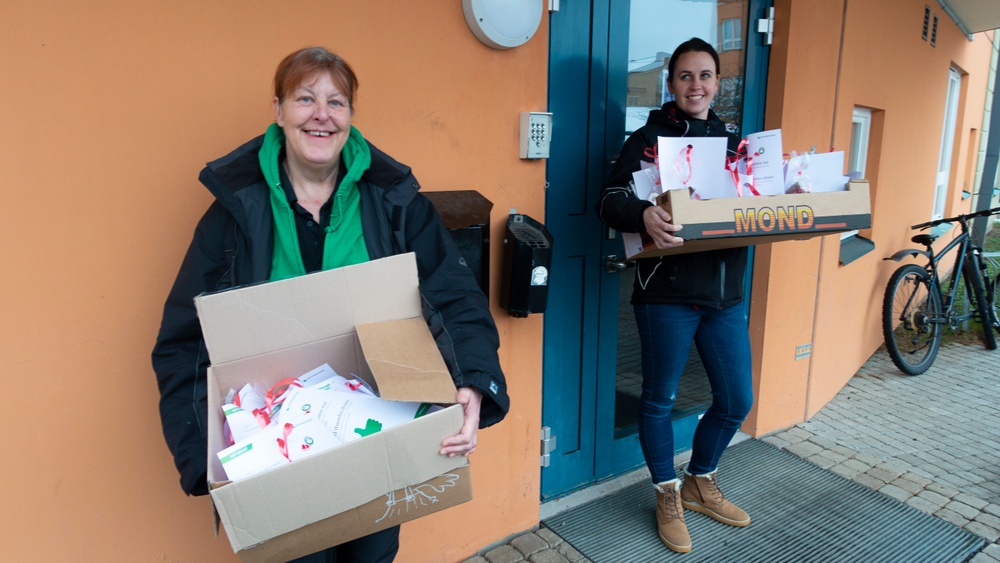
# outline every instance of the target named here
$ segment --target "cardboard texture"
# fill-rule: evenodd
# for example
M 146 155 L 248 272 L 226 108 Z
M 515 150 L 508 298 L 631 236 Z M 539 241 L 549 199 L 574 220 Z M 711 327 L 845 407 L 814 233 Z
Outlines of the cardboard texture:
M 460 404 L 445 409 L 238 482 L 228 482 L 215 453 L 224 448 L 221 403 L 227 391 L 252 382 L 266 387 L 286 377 L 293 377 L 327 362 L 342 374 L 356 374 L 394 400 L 453 403 L 457 392 L 422 315 L 414 254 L 404 254 L 357 265 L 198 297 L 196 303 L 212 365 L 209 369 L 208 474 L 213 504 L 234 550 L 245 561 L 281 561 L 298 557 L 471 500 L 468 459 L 438 455 L 441 440 L 458 432 L 464 420 Z
M 740 247 L 791 240 L 801 240 L 833 233 L 871 227 L 869 189 L 867 181 L 852 181 L 846 190 L 835 192 L 795 194 L 702 200 L 691 199 L 683 191 L 669 191 L 659 196 L 658 203 L 670 213 L 676 223 L 684 227 L 677 233 L 686 241 L 679 248 L 657 249 L 648 237 L 635 233 L 624 233 L 625 252 L 628 259 L 644 258 L 726 248 Z
M 248 563 L 284 561 L 291 557 L 300 557 L 325 549 L 332 541 L 334 545 L 386 528 L 397 525 L 400 514 L 419 509 L 421 516 L 440 511 L 460 503 L 447 501 L 457 498 L 471 498 L 470 468 L 465 466 L 414 487 L 405 487 L 358 507 L 349 513 L 316 522 L 290 533 L 279 536 L 251 550 L 240 553 L 241 560 Z M 362 527 L 362 522 L 377 522 L 375 526 Z

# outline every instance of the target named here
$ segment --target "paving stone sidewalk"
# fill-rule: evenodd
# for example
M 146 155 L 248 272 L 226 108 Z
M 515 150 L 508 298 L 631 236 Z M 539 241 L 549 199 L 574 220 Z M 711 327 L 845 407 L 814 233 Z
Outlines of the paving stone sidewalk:
M 766 442 L 985 538 L 990 544 L 971 559 L 970 563 L 1000 563 L 1000 351 L 992 352 L 981 347 L 952 344 L 942 348 L 934 365 L 923 375 L 913 377 L 902 374 L 883 351 L 877 352 L 827 405 L 806 422 L 762 438 Z M 542 527 L 516 536 L 502 545 L 489 547 L 464 563 L 589 563 L 588 559 L 550 530 Z

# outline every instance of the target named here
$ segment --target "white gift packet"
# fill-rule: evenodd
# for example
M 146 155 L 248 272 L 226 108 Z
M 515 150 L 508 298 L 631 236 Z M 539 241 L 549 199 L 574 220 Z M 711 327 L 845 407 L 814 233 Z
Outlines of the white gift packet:
M 736 197 L 735 186 L 725 168 L 728 140 L 723 137 L 659 137 L 657 153 L 659 166 L 660 180 L 663 190 L 688 189 L 696 199 L 708 199 L 726 197 Z
M 308 420 L 317 420 L 330 430 L 340 443 L 346 443 L 416 418 L 426 413 L 430 406 L 422 403 L 408 402 L 385 401 L 377 397 L 358 392 L 327 390 L 314 387 L 289 389 L 278 419 L 279 424 L 291 423 L 296 426 Z
M 758 195 L 779 195 L 785 193 L 781 129 L 749 134 L 747 138 L 747 161 L 750 165 L 750 180 Z
M 248 477 L 258 473 L 279 467 L 290 462 L 276 445 L 276 441 L 280 436 L 281 430 L 276 426 L 269 426 L 252 435 L 221 451 L 217 454 L 229 479 L 234 481 Z
M 844 151 L 824 153 L 793 154 L 787 161 L 783 152 L 781 129 L 750 133 L 741 144 L 738 156 L 728 154 L 728 140 L 723 137 L 658 137 L 655 164 L 642 162 L 640 171 L 633 174 L 633 185 L 638 197 L 655 202 L 656 196 L 668 190 L 686 189 L 693 199 L 709 199 L 794 193 L 844 191 L 849 178 L 843 174 Z M 655 170 L 651 177 L 649 169 Z
M 282 385 L 277 385 L 270 392 L 263 394 L 249 385 L 229 395 L 231 402 L 222 407 L 234 443 L 217 454 L 229 479 L 234 481 L 254 475 L 406 422 L 443 408 L 423 403 L 381 400 L 362 379 L 345 379 L 325 364 L 289 382 L 281 382 L 288 386 L 279 393 Z
M 843 174 L 844 162 L 844 151 L 836 151 L 827 153 L 813 153 L 793 154 L 785 164 L 785 193 L 833 192 L 845 190 L 850 177 Z

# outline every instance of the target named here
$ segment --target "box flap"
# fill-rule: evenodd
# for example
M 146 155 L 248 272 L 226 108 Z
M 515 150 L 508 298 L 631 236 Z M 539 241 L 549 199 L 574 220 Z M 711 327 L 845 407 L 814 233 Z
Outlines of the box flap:
M 423 317 L 357 325 L 356 330 L 368 365 L 376 381 L 380 396 L 384 399 L 402 401 L 416 401 L 440 403 L 454 403 L 457 391 L 452 379 Z
M 279 350 L 309 342 L 352 332 L 357 324 L 421 316 L 421 306 L 415 257 L 413 253 L 389 257 L 365 263 L 197 297 L 195 302 L 211 362 L 216 365 L 237 359 Z

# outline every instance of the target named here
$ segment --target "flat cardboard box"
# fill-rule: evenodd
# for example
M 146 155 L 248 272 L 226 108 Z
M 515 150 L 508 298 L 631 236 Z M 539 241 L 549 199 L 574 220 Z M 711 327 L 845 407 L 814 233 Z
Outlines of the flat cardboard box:
M 208 373 L 208 477 L 213 505 L 234 549 L 244 561 L 282 561 L 298 557 L 471 500 L 471 484 L 467 458 L 440 456 L 440 441 L 458 432 L 463 422 L 462 406 L 454 404 L 456 389 L 422 315 L 415 258 L 412 253 L 284 280 L 197 297 L 196 305 L 212 365 Z M 224 448 L 221 404 L 226 392 L 252 382 L 266 388 L 284 378 L 299 376 L 326 362 L 343 374 L 356 374 L 377 389 L 384 399 L 451 404 L 443 410 L 238 482 L 227 481 L 216 453 Z
M 680 248 L 658 249 L 646 235 L 638 233 L 622 233 L 627 260 L 727 248 L 740 247 L 791 240 L 801 240 L 833 233 L 871 227 L 869 189 L 867 181 L 852 180 L 845 191 L 699 200 L 690 199 L 685 190 L 669 191 L 659 196 L 658 203 L 670 213 L 676 223 L 684 226 L 677 234 L 686 240 Z

